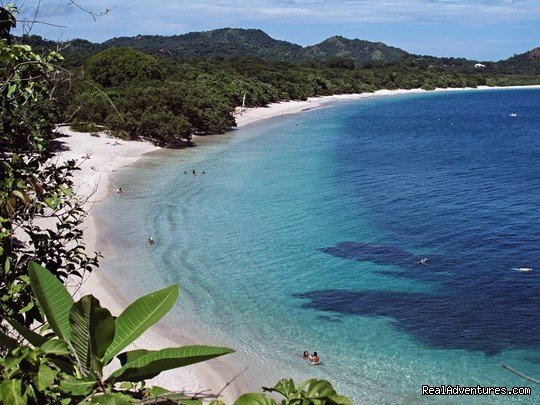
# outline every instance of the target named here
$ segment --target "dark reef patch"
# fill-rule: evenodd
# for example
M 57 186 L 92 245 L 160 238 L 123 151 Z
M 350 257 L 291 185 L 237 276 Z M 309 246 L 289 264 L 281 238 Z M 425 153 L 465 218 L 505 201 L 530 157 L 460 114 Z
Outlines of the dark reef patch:
M 382 265 L 390 265 L 402 268 L 418 268 L 423 266 L 418 263 L 425 256 L 428 260 L 427 265 L 436 265 L 435 270 L 442 270 L 449 267 L 452 263 L 452 261 L 440 255 L 431 254 L 429 255 L 416 255 L 398 246 L 350 241 L 345 241 L 332 246 L 319 249 L 322 252 L 338 258 L 362 262 L 370 262 Z
M 294 295 L 294 297 L 308 300 L 301 307 L 347 316 L 391 317 L 395 322 L 395 327 L 431 347 L 442 349 L 460 349 L 483 352 L 488 355 L 494 355 L 508 349 L 540 347 L 540 328 L 537 323 L 540 312 L 538 273 L 526 278 L 517 272 L 500 273 L 488 271 L 479 272 L 477 267 L 465 261 L 461 262 L 441 256 L 429 256 L 429 263 L 423 266 L 416 263 L 419 257 L 399 247 L 355 242 L 343 242 L 331 247 L 320 249 L 320 251 L 343 259 L 396 266 L 397 270 L 383 270 L 378 272 L 386 275 L 436 283 L 437 287 L 433 293 L 381 290 L 356 291 L 337 289 L 318 290 Z
M 494 355 L 506 349 L 526 347 L 540 347 L 540 331 L 531 327 L 537 322 L 538 306 L 525 293 L 514 296 L 514 305 L 505 305 L 502 298 L 499 303 L 493 302 L 488 305 L 481 299 L 476 300 L 477 295 L 459 296 L 452 294 L 433 295 L 429 294 L 392 291 L 372 291 L 320 290 L 295 295 L 295 297 L 310 300 L 301 307 L 345 315 L 390 317 L 394 319 L 396 328 L 411 335 L 426 345 L 441 349 L 461 349 L 484 352 L 488 355 Z

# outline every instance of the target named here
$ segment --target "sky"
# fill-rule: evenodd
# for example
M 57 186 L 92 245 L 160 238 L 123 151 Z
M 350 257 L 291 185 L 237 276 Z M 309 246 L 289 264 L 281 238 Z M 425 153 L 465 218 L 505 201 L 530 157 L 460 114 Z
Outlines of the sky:
M 415 54 L 462 57 L 486 61 L 504 59 L 540 46 L 540 0 L 284 0 L 153 0 L 76 0 L 78 6 L 99 14 L 109 10 L 105 15 L 94 18 L 68 0 L 24 0 L 14 2 L 20 9 L 19 19 L 32 19 L 39 3 L 38 22 L 32 26 L 31 33 L 51 39 L 64 41 L 75 38 L 83 38 L 97 43 L 114 37 L 144 35 L 178 35 L 195 31 L 203 31 L 226 27 L 261 29 L 272 37 L 306 46 L 315 44 L 335 35 L 372 41 L 380 41 Z M 0 0 L 4 6 L 8 1 Z M 19 24 L 19 34 L 23 24 Z

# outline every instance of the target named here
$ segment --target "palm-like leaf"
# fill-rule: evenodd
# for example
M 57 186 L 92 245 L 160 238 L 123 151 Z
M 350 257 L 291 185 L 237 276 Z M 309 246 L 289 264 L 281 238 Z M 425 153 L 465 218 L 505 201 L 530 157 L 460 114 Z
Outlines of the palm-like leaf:
M 112 383 L 116 381 L 128 381 L 135 382 L 140 381 L 146 378 L 150 375 L 156 375 L 163 371 L 185 366 L 207 360 L 234 352 L 234 350 L 228 348 L 207 346 L 183 346 L 185 347 L 169 348 L 150 352 L 127 363 L 108 377 L 107 382 Z
M 115 324 L 114 319 L 111 314 L 107 309 L 101 307 L 99 301 L 91 295 L 83 296 L 77 303 L 72 306 L 70 313 L 70 322 L 72 331 L 71 340 L 75 353 L 81 365 L 87 371 L 91 369 L 94 361 L 96 361 L 102 357 L 114 338 Z M 101 367 L 94 371 L 99 372 Z
M 135 340 L 145 331 L 165 315 L 173 306 L 178 296 L 178 285 L 173 285 L 166 288 L 147 295 L 140 298 L 135 301 L 125 309 L 115 322 L 115 335 L 112 343 L 107 350 L 103 359 L 104 364 L 109 363 L 116 355 Z
M 29 329 L 15 320 L 11 319 L 7 319 L 8 323 L 25 339 L 31 344 L 36 347 L 40 346 L 48 340 L 45 337 Z
M 71 328 L 69 322 L 69 313 L 74 301 L 66 289 L 56 277 L 46 269 L 36 263 L 32 262 L 29 265 L 29 273 L 31 286 L 52 330 L 62 339 L 69 341 L 71 334 Z
M 118 355 L 117 357 L 119 360 L 122 366 L 137 359 L 138 358 L 143 356 L 151 352 L 150 350 L 142 349 L 138 349 L 136 350 L 124 352 Z
M 62 340 L 58 339 L 52 339 L 46 341 L 40 348 L 42 352 L 50 355 L 65 356 L 69 356 L 71 353 L 67 344 L 67 343 Z
M 82 378 L 78 378 L 70 375 L 66 375 L 60 382 L 61 389 L 76 396 L 87 396 L 94 389 L 98 382 L 91 376 Z

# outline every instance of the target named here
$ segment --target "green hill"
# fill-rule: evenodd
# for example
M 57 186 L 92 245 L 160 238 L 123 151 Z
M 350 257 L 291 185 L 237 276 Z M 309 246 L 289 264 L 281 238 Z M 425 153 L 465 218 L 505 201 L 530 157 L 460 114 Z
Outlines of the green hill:
M 540 46 L 527 52 L 513 56 L 505 60 L 500 61 L 496 63 L 497 69 L 500 73 L 510 73 L 531 74 L 540 75 Z
M 131 47 L 152 55 L 166 55 L 186 59 L 204 57 L 218 57 L 222 58 L 239 57 L 252 57 L 275 60 L 293 60 L 301 56 L 303 47 L 285 41 L 275 40 L 260 29 L 243 29 L 225 28 L 203 32 L 195 32 L 174 36 L 142 35 L 134 37 L 126 37 L 114 38 L 103 43 L 103 47 Z
M 120 37 L 111 39 L 99 44 L 80 39 L 72 40 L 64 43 L 65 49 L 63 53 L 68 61 L 81 60 L 99 51 L 113 47 L 129 47 L 156 56 L 161 56 L 184 60 L 196 58 L 255 58 L 276 61 L 287 61 L 321 63 L 338 59 L 351 61 L 358 65 L 363 63 L 376 61 L 389 62 L 402 61 L 411 55 L 405 51 L 377 42 L 373 42 L 356 39 L 348 39 L 338 36 L 332 37 L 316 45 L 305 47 L 284 41 L 274 39 L 260 29 L 246 29 L 224 28 L 215 30 L 202 32 L 194 32 L 176 36 L 142 35 L 131 37 Z M 55 49 L 57 44 L 53 41 L 45 40 L 37 36 L 27 36 L 23 41 L 35 47 L 49 49 Z
M 350 69 L 368 64 L 401 63 L 413 64 L 420 68 L 439 68 L 464 73 L 474 73 L 474 66 L 477 61 L 460 58 L 444 58 L 425 55 L 413 55 L 401 49 L 387 45 L 381 42 L 373 42 L 357 39 L 348 39 L 341 36 L 334 36 L 318 44 L 305 47 L 288 42 L 274 39 L 260 29 L 223 28 L 204 32 L 194 32 L 174 36 L 144 35 L 114 38 L 99 44 L 80 39 L 65 42 L 61 48 L 68 67 L 80 65 L 86 58 L 100 51 L 111 48 L 129 47 L 151 55 L 176 61 L 184 61 L 203 58 L 218 59 L 231 59 L 248 58 L 278 62 L 290 62 Z M 498 62 L 487 62 L 486 71 L 503 74 L 540 75 L 540 47 Z M 23 41 L 38 49 L 57 49 L 57 43 L 37 36 L 26 36 Z
M 373 42 L 356 39 L 348 39 L 341 36 L 334 36 L 318 44 L 304 48 L 304 57 L 316 60 L 326 60 L 334 58 L 341 58 L 353 60 L 356 64 L 362 64 L 367 62 L 380 61 L 396 62 L 405 60 L 412 55 L 401 49 L 389 46 L 381 42 Z
M 169 55 L 185 59 L 203 57 L 219 57 L 223 58 L 238 57 L 250 57 L 280 61 L 324 61 L 336 58 L 348 59 L 360 64 L 371 61 L 400 61 L 406 59 L 410 54 L 400 49 L 388 46 L 380 42 L 372 42 L 335 36 L 316 45 L 304 47 L 284 41 L 274 39 L 260 29 L 245 29 L 225 28 L 203 32 L 194 32 L 182 35 L 172 36 L 144 36 L 115 38 L 102 43 L 106 47 L 131 47 L 155 55 Z

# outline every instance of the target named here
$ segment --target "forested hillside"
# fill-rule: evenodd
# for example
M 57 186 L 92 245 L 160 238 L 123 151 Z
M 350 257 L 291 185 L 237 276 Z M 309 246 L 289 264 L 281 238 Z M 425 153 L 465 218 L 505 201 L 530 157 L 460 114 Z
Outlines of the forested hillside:
M 356 39 L 349 39 L 339 36 L 334 36 L 316 45 L 311 46 L 304 48 L 304 57 L 314 60 L 324 60 L 337 57 L 349 59 L 357 64 L 360 64 L 372 61 L 390 61 L 388 62 L 402 61 L 412 56 L 412 55 L 401 49 L 389 46 L 381 42 L 373 42 Z
M 261 30 L 255 29 L 235 29 L 225 28 L 206 32 L 194 32 L 182 35 L 172 36 L 147 35 L 143 36 L 114 38 L 103 43 L 104 47 L 131 47 L 153 55 L 166 55 L 185 59 L 203 57 L 230 57 L 247 56 L 275 60 L 293 60 L 303 56 L 303 47 L 284 41 L 275 40 Z
M 534 75 L 540 75 L 540 47 L 538 47 L 525 53 L 516 55 L 496 64 L 496 68 L 499 72 L 509 74 L 514 74 L 516 73 Z
M 332 94 L 372 92 L 379 89 L 400 89 L 450 87 L 525 85 L 540 83 L 540 53 L 538 49 L 498 62 L 483 62 L 483 67 L 474 67 L 477 62 L 461 58 L 445 58 L 413 55 L 385 44 L 335 36 L 317 45 L 305 47 L 273 39 L 262 30 L 225 29 L 167 37 L 159 36 L 118 37 L 97 45 L 84 40 L 73 40 L 61 46 L 65 59 L 61 64 L 79 78 L 61 100 L 64 119 L 79 128 L 89 130 L 104 126 L 122 137 L 145 137 L 159 144 L 190 145 L 191 134 L 212 134 L 224 132 L 236 125 L 232 112 L 246 95 L 246 106 L 261 106 L 272 102 Z M 34 36 L 18 39 L 40 50 L 56 49 L 59 44 Z

